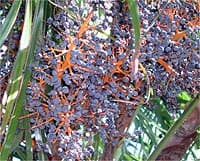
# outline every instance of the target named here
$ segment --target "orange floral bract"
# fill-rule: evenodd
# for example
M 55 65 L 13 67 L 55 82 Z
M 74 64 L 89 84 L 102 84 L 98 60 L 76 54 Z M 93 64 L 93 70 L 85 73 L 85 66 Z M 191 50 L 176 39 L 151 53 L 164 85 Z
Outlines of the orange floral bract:
M 164 67 L 167 72 L 171 74 L 172 73 L 174 72 L 174 69 L 168 64 L 164 61 L 164 57 L 159 57 L 157 61 L 158 63 Z
M 186 36 L 186 31 L 177 32 L 179 31 L 177 31 L 175 35 L 172 37 L 172 41 L 176 41 L 180 39 L 181 38 L 187 37 Z

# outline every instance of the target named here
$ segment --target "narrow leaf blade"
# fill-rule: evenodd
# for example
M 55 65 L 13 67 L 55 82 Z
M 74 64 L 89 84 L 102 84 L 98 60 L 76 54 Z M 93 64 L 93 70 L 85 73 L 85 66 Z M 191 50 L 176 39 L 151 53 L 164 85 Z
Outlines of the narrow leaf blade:
M 140 40 L 140 29 L 139 18 L 139 14 L 136 0 L 128 0 L 129 11 L 130 13 L 132 24 L 134 29 L 135 41 L 135 48 L 137 49 L 139 48 Z
M 26 66 L 28 56 L 27 51 L 28 53 L 28 46 L 30 41 L 29 41 L 31 37 L 32 9 L 31 1 L 27 0 L 26 7 L 24 26 L 22 33 L 22 36 L 20 41 L 20 45 L 16 60 L 14 64 L 14 65 L 11 76 L 11 89 L 8 98 L 6 106 L 6 112 L 2 122 L 2 129 L 6 129 L 5 128 L 8 123 L 8 130 L 5 137 L 1 151 L 0 160 L 7 160 L 9 156 L 12 152 L 13 148 L 11 147 L 16 146 L 17 146 L 21 140 L 22 139 L 13 140 L 13 138 L 15 138 L 19 135 L 16 132 L 19 122 L 18 118 L 22 112 L 23 108 L 24 97 L 20 99 L 20 93 L 23 88 L 24 73 L 23 73 Z M 21 131 L 20 134 L 21 136 Z

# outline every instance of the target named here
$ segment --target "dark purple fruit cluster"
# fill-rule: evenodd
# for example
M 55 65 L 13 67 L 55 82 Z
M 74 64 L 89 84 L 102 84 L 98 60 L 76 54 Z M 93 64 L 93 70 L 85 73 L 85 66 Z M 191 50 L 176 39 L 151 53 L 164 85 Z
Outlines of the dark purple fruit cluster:
M 149 3 L 143 1 L 139 1 L 140 15 L 141 24 L 143 36 L 143 42 L 141 49 L 141 55 L 140 60 L 142 64 L 144 64 L 150 78 L 150 84 L 155 90 L 156 95 L 162 97 L 168 104 L 170 109 L 177 109 L 178 107 L 176 96 L 179 93 L 183 90 L 185 90 L 189 93 L 194 94 L 198 93 L 200 89 L 199 84 L 199 71 L 200 67 L 199 48 L 200 40 L 199 29 L 199 19 L 200 13 L 198 9 L 198 5 L 193 1 L 189 2 L 183 1 L 178 1 L 156 1 Z M 163 66 L 158 63 L 158 59 L 163 57 L 168 67 L 174 70 L 172 73 L 168 72 Z
M 121 103 L 124 107 L 124 111 L 132 116 L 134 111 L 134 106 L 138 104 L 140 91 L 131 83 L 130 72 L 131 55 L 128 51 L 133 42 L 131 31 L 130 18 L 127 11 L 125 15 L 119 13 L 124 4 L 117 2 L 113 3 L 105 2 L 108 3 L 104 10 L 104 16 L 100 17 L 94 6 L 93 10 L 90 6 L 86 15 L 84 10 L 81 16 L 81 9 L 75 6 L 70 8 L 74 13 L 78 13 L 81 18 L 72 19 L 68 13 L 62 12 L 57 14 L 46 21 L 50 28 L 45 39 L 45 43 L 36 52 L 35 59 L 39 63 L 31 67 L 32 73 L 32 79 L 27 90 L 27 110 L 36 114 L 31 117 L 32 128 L 44 128 L 47 135 L 47 141 L 51 143 L 54 142 L 59 144 L 58 149 L 59 155 L 67 160 L 77 158 L 82 159 L 90 157 L 94 152 L 92 145 L 92 139 L 91 134 L 96 133 L 100 135 L 104 142 L 108 140 L 117 139 L 121 134 L 117 128 L 116 121 L 123 113 L 118 109 Z M 101 35 L 105 30 L 110 32 L 113 38 L 102 36 Z M 84 127 L 84 134 L 81 130 L 81 127 Z M 115 18 L 115 26 L 112 25 Z

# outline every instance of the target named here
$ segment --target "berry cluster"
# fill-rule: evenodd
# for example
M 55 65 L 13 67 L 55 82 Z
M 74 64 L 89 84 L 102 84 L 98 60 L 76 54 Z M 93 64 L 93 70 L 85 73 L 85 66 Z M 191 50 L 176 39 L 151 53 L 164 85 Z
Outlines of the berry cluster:
M 143 30 L 141 31 L 144 33 L 143 42 L 141 49 L 141 56 L 140 61 L 144 64 L 150 78 L 151 85 L 155 90 L 156 95 L 160 96 L 166 100 L 169 107 L 173 109 L 178 107 L 176 100 L 176 95 L 183 90 L 185 90 L 192 94 L 198 93 L 199 89 L 199 64 L 200 60 L 199 55 L 199 49 L 200 37 L 198 36 L 199 26 L 199 19 L 200 13 L 198 10 L 198 6 L 195 2 L 177 1 L 175 0 L 170 2 L 166 1 L 157 1 L 149 3 L 144 1 L 139 1 L 141 25 Z
M 123 113 L 118 109 L 119 104 L 130 104 L 128 107 L 124 106 L 124 112 L 129 113 L 132 117 L 134 110 L 134 106 L 138 104 L 140 100 L 140 90 L 135 88 L 131 82 L 130 71 L 131 56 L 128 50 L 134 41 L 131 35 L 131 23 L 127 10 L 125 16 L 120 11 L 123 7 L 123 3 L 115 2 L 106 2 L 106 6 L 103 5 L 105 14 L 100 19 L 95 7 L 88 6 L 87 14 L 84 12 L 87 11 L 74 6 L 70 8 L 74 13 L 78 13 L 83 20 L 78 17 L 72 20 L 69 15 L 62 11 L 54 16 L 49 18 L 47 22 L 50 28 L 45 39 L 45 43 L 37 50 L 35 58 L 39 64 L 31 66 L 33 79 L 29 84 L 27 91 L 27 110 L 32 112 L 31 122 L 33 123 L 32 128 L 45 128 L 48 142 L 58 143 L 58 153 L 62 158 L 71 159 L 81 159 L 88 158 L 93 152 L 91 137 L 85 136 L 79 132 L 81 126 L 84 126 L 84 130 L 86 134 L 97 133 L 101 136 L 104 141 L 115 139 L 122 135 L 116 127 L 116 121 Z M 108 30 L 112 33 L 113 40 L 108 37 L 102 38 L 99 33 Z M 83 148 L 83 140 L 88 143 Z M 116 21 L 113 27 L 113 16 Z M 144 76 L 141 73 L 141 78 Z

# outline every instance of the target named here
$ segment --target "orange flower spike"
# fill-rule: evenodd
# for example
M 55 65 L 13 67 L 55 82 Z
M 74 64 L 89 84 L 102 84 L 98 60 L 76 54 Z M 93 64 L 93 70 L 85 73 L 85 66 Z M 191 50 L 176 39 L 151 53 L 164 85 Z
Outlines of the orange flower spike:
M 34 127 L 35 126 L 36 126 L 39 119 L 40 114 L 38 113 L 37 112 L 35 119 Z
M 90 116 L 92 119 L 94 123 L 95 120 L 95 113 L 90 110 Z
M 72 130 L 70 126 L 69 125 L 66 129 L 66 135 L 67 133 L 70 137 L 72 133 Z
M 197 16 L 193 18 L 194 19 L 190 21 L 189 20 L 188 25 L 193 28 L 196 26 L 200 26 L 200 24 L 199 17 Z
M 68 50 L 67 54 L 71 52 L 75 47 L 75 43 L 73 42 L 71 42 L 71 43 Z
M 173 17 L 176 11 L 177 10 L 172 9 L 168 9 L 168 11 L 167 11 L 169 15 L 171 22 L 173 19 Z
M 56 129 L 54 133 L 55 134 L 57 134 L 62 126 L 64 125 L 64 121 L 63 123 L 62 121 Z
M 66 114 L 64 112 L 60 112 L 59 115 L 60 122 L 65 122 L 66 118 Z
M 163 57 L 159 57 L 157 61 L 158 63 L 164 67 L 166 71 L 170 74 L 174 72 L 174 70 L 170 65 L 165 62 Z
M 63 93 L 61 96 L 61 103 L 64 104 L 66 102 L 68 102 L 67 98 Z
M 45 92 L 44 94 L 41 90 L 40 92 L 41 96 L 46 100 L 50 99 L 45 95 Z
M 93 15 L 93 9 L 88 15 L 83 23 L 80 28 L 78 32 L 77 36 L 78 40 L 82 35 L 88 28 L 88 26 L 89 22 Z
M 66 126 L 67 127 L 65 133 L 66 131 L 66 135 L 67 133 L 70 137 L 71 136 L 72 130 L 70 127 L 69 120 L 68 122 L 68 117 L 70 114 L 70 112 L 69 112 L 65 114 L 62 113 L 61 115 L 61 119 L 60 117 L 61 122 L 64 122 Z
M 71 69 L 71 61 L 70 63 L 71 56 L 71 52 L 74 48 L 75 46 L 74 41 L 70 46 L 68 51 L 66 55 L 66 57 L 62 65 L 62 70 L 64 70 L 60 73 L 62 73 L 61 76 L 63 75 L 63 71 L 67 69 L 69 69 L 70 73 L 73 74 L 72 70 Z
M 26 115 L 22 115 L 24 116 L 19 117 L 19 120 L 27 118 L 38 114 L 38 112 L 34 112 Z
M 47 104 L 46 103 L 42 103 L 42 106 L 45 112 L 50 112 L 50 111 Z
M 82 54 L 83 50 L 81 50 L 85 44 L 85 43 L 82 42 L 79 47 L 78 50 L 81 51 Z
M 141 87 L 143 83 L 142 80 L 137 80 L 139 81 L 136 81 L 134 85 L 135 87 L 135 89 L 140 89 L 140 87 Z
M 78 121 L 79 121 L 84 123 L 84 119 L 80 117 L 75 120 Z
M 37 128 L 45 124 L 54 120 L 54 118 L 52 117 L 47 120 L 39 124 L 32 127 L 30 128 L 33 129 Z
M 60 80 L 61 82 L 62 76 L 64 72 L 62 68 L 63 61 L 62 63 L 62 61 L 58 61 L 60 62 L 57 62 L 56 66 L 56 70 L 59 81 Z
M 123 60 L 121 60 L 117 61 L 115 64 L 114 62 L 115 68 L 113 72 L 114 73 L 119 73 L 123 74 L 127 76 L 130 76 L 122 70 L 120 66 L 123 64 Z
M 39 80 L 38 84 L 41 86 L 44 86 L 46 83 L 44 80 L 40 79 Z
M 176 41 L 180 39 L 181 38 L 186 38 L 186 31 L 182 31 L 180 32 L 177 30 L 175 35 L 172 37 L 172 41 Z
M 104 75 L 103 78 L 104 84 L 107 83 L 111 82 L 110 81 L 110 77 L 108 75 Z
M 69 48 L 66 52 L 66 56 L 64 61 L 62 63 L 61 59 L 60 62 L 57 63 L 57 67 L 56 68 L 58 75 L 59 80 L 61 80 L 64 72 L 64 70 L 69 69 L 70 73 L 73 74 L 72 70 L 71 69 L 71 61 L 70 63 L 71 55 L 71 51 L 75 48 L 75 44 L 73 40 L 72 42 L 72 38 L 68 35 L 65 36 L 70 39 L 70 44 Z
M 73 95 L 72 94 L 73 99 L 77 96 L 80 90 L 80 88 L 77 88 Z M 69 102 L 72 104 L 73 102 L 74 101 Z
M 73 66 L 81 70 L 88 72 L 94 73 L 94 71 L 80 66 L 74 65 L 76 64 L 71 64 L 72 68 Z
M 64 72 L 64 70 L 69 69 L 69 71 L 72 75 L 73 73 L 71 68 L 72 66 L 70 61 L 71 57 L 71 52 L 75 47 L 75 43 L 69 35 L 66 35 L 67 39 L 68 37 L 70 41 L 71 42 L 68 50 L 66 54 L 66 58 L 65 58 L 64 62 L 60 63 L 62 64 L 58 63 L 57 66 L 57 71 L 59 80 L 63 79 L 62 78 L 62 76 Z M 82 35 L 88 28 L 88 24 L 90 20 L 93 15 L 93 11 L 91 11 L 88 15 L 83 23 L 80 28 L 78 32 L 77 36 L 78 40 Z
M 91 45 L 87 42 L 84 40 L 80 40 L 81 42 L 81 44 L 78 50 L 81 50 L 84 45 L 86 45 L 91 49 L 96 51 L 96 47 Z

